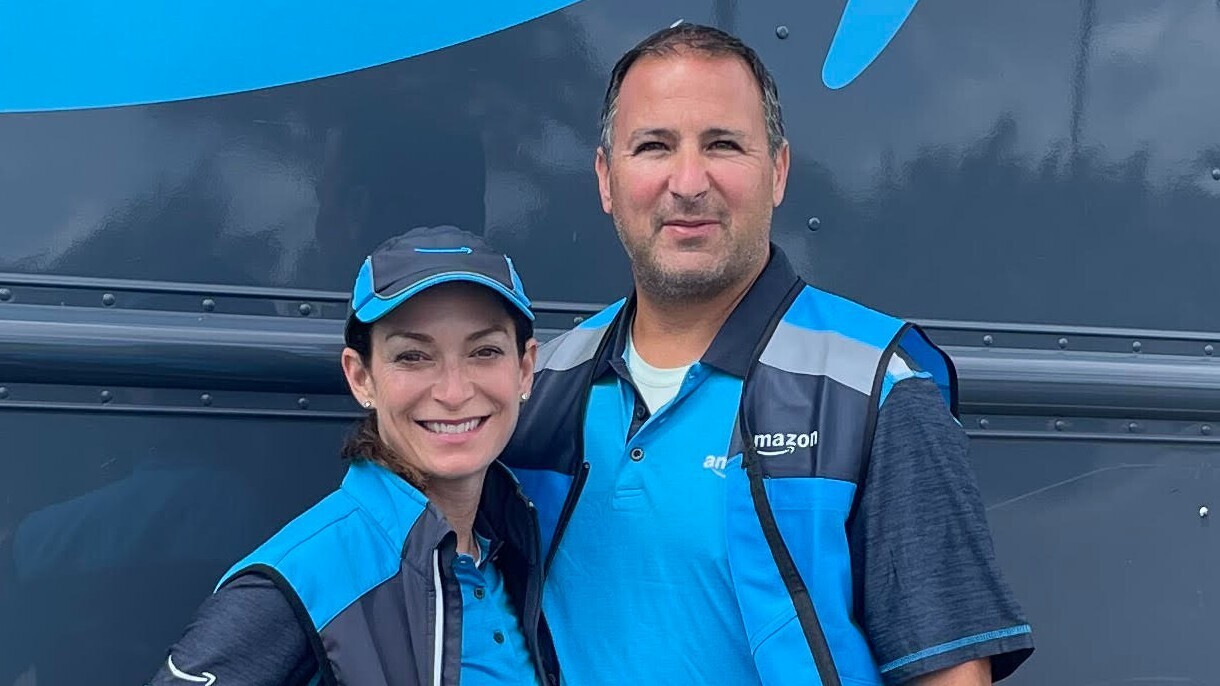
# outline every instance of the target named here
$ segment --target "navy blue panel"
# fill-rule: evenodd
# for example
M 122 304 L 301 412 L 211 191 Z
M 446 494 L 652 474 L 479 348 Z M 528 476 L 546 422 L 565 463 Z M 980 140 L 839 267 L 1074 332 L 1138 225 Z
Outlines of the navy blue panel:
M 1018 686 L 1135 683 L 1211 684 L 1217 675 L 1213 643 L 1205 629 L 1220 611 L 1220 590 L 1215 570 L 1220 568 L 1220 530 L 1214 520 L 1220 498 L 1220 473 L 1215 446 L 1183 446 L 1095 441 L 1009 441 L 975 437 L 971 453 L 995 543 L 996 556 L 1035 633 L 1037 648 L 1031 660 L 1003 683 Z M 1200 506 L 1209 506 L 1209 517 L 1200 517 Z
M 747 427 L 763 462 L 764 474 L 769 477 L 801 477 L 818 476 L 855 482 L 860 472 L 865 420 L 869 411 L 869 398 L 828 378 L 792 374 L 760 364 L 755 367 L 749 382 L 745 407 L 752 408 L 758 396 L 765 398 L 760 416 L 747 416 Z M 814 415 L 809 415 L 809 408 L 816 408 Z
M 5 458 L 0 460 L 0 593 L 0 683 L 13 684 L 17 675 L 35 669 L 40 684 L 78 684 L 82 674 L 105 674 L 116 683 L 145 683 L 225 569 L 338 484 L 344 466 L 336 455 L 349 422 L 152 415 L 112 415 L 6 410 L 0 413 L 0 435 L 5 436 Z M 72 646 L 73 660 L 64 660 L 64 646 Z
M 0 271 L 347 289 L 361 260 L 381 239 L 414 225 L 452 223 L 486 235 L 511 254 L 535 299 L 607 303 L 625 294 L 630 274 L 610 221 L 600 211 L 590 170 L 605 79 L 615 58 L 639 38 L 680 18 L 731 26 L 759 51 L 778 79 L 793 155 L 787 198 L 774 214 L 775 238 L 799 272 L 823 287 L 904 317 L 1220 330 L 1220 310 L 1196 295 L 1211 278 L 1220 239 L 1211 222 L 1220 211 L 1220 154 L 1211 113 L 1220 109 L 1209 50 L 1220 27 L 1220 9 L 1208 1 L 983 3 L 955 0 L 918 4 L 878 57 L 849 86 L 831 91 L 819 78 L 842 20 L 885 4 L 887 20 L 850 44 L 876 43 L 908 2 L 847 2 L 585 0 L 511 29 L 380 67 L 266 90 L 158 105 L 0 117 L 0 214 L 6 227 Z M 45 14 L 63 3 L 7 3 L 7 11 Z M 301 38 L 301 54 L 325 53 L 327 46 Z M 1164 40 L 1132 40 L 1141 29 Z

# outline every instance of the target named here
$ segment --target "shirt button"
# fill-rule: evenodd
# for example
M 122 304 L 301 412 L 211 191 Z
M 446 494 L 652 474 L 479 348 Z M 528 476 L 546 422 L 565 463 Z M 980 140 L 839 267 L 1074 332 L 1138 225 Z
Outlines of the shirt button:
M 640 448 L 637 447 L 632 449 L 629 454 L 631 459 L 636 462 L 641 461 L 644 457 L 644 451 Z
M 495 631 L 493 634 L 493 640 L 498 644 L 503 644 L 505 640 L 504 634 L 500 631 Z
M 474 597 L 480 600 L 485 597 L 485 587 L 476 587 L 473 592 Z
M 634 410 L 634 415 L 635 419 L 640 420 L 644 420 L 647 414 L 647 408 L 642 404 L 637 404 Z

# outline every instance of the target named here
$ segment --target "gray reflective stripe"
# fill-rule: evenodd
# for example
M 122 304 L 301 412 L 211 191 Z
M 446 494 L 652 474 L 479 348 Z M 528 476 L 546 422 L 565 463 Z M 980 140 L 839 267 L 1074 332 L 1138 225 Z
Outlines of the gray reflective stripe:
M 433 662 L 433 686 L 440 686 L 442 682 L 443 649 L 444 629 L 444 613 L 443 590 L 440 573 L 439 550 L 433 550 L 433 578 L 435 593 L 435 632 Z
M 603 326 L 596 328 L 579 328 L 571 330 L 541 347 L 539 351 L 537 366 L 538 371 L 546 369 L 561 371 L 572 369 L 592 359 L 607 328 Z
M 875 374 L 882 350 L 831 331 L 814 331 L 782 322 L 778 326 L 760 358 L 760 362 L 770 367 L 793 373 L 825 376 L 866 395 L 871 394 Z

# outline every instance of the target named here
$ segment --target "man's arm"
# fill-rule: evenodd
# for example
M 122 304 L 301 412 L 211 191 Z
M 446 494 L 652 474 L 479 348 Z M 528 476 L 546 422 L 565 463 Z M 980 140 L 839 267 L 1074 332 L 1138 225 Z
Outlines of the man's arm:
M 950 413 L 933 381 L 907 373 L 892 385 L 878 416 L 870 460 L 849 531 L 857 621 L 863 626 L 887 686 L 935 684 L 986 684 L 1010 675 L 1034 649 L 1030 630 L 997 565 L 981 499 L 968 458 L 968 438 Z
M 992 683 L 992 678 L 989 658 L 983 658 L 931 673 L 916 679 L 915 683 L 919 686 L 986 686 Z

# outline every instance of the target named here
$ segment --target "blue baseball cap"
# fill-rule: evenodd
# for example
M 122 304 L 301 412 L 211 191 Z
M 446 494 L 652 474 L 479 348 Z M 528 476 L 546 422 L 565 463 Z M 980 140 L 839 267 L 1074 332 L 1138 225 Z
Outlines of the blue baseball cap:
M 483 285 L 495 291 L 532 321 L 534 317 L 522 283 L 509 257 L 491 247 L 480 237 L 451 226 L 417 228 L 385 241 L 366 258 L 357 276 L 352 292 L 351 309 L 345 329 L 345 340 L 350 344 L 351 328 L 356 321 L 368 324 L 375 322 L 413 296 L 433 286 L 443 283 L 462 281 Z

